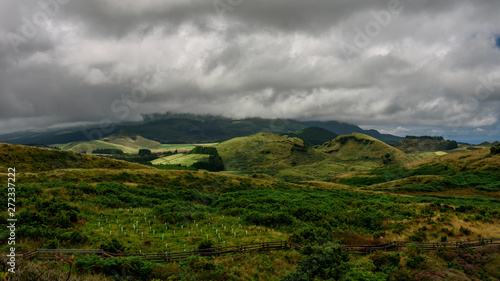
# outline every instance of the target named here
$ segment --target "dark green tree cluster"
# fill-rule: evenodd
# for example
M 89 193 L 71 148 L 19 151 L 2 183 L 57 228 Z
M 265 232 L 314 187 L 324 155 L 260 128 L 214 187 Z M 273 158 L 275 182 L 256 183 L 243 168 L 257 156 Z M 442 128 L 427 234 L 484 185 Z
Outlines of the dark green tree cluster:
M 438 149 L 441 150 L 450 150 L 458 148 L 458 143 L 455 141 L 451 141 L 447 140 L 449 141 L 442 141 L 439 146 Z
M 197 162 L 191 166 L 197 169 L 202 169 L 210 171 L 223 171 L 224 169 L 224 164 L 222 159 L 218 153 L 217 149 L 213 147 L 202 146 L 198 146 L 189 152 L 191 154 L 206 154 L 210 155 L 208 161 L 206 162 Z
M 151 150 L 147 149 L 141 149 L 138 151 L 138 155 L 141 156 L 148 156 L 152 154 Z
M 118 149 L 97 149 L 92 151 L 93 154 L 124 154 L 122 150 Z
M 438 141 L 442 141 L 445 139 L 441 136 L 414 136 L 408 135 L 404 138 L 407 139 L 418 139 L 423 140 L 425 139 Z
M 490 152 L 491 155 L 496 155 L 500 154 L 500 145 L 495 145 L 497 146 L 491 147 Z

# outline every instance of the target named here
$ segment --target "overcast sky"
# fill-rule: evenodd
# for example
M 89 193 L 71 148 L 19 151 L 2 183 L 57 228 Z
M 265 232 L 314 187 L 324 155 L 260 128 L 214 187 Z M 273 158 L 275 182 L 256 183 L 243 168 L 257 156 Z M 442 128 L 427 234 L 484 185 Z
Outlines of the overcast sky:
M 340 120 L 398 135 L 415 134 L 430 134 L 465 140 L 500 140 L 500 0 L 372 0 L 368 1 L 354 0 L 101 0 L 0 0 L 0 133 L 65 124 L 82 124 L 104 120 L 141 120 L 141 114 L 167 111 L 220 114 L 237 118 L 251 116 L 308 120 Z

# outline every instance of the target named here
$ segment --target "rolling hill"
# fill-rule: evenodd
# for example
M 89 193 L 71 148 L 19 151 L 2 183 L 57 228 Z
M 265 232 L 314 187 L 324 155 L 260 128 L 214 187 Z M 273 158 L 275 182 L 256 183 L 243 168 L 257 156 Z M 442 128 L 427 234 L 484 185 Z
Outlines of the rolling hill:
M 301 139 L 297 138 L 290 138 L 268 133 L 262 133 L 251 136 L 235 138 L 219 144 L 215 146 L 223 160 L 227 170 L 234 170 L 251 172 L 254 171 L 268 171 L 289 168 L 298 165 L 308 164 L 324 160 L 325 156 L 316 150 Z
M 352 133 L 354 134 L 340 136 L 331 141 L 318 146 L 318 150 L 341 160 L 377 160 L 383 162 L 384 164 L 397 163 L 406 163 L 410 162 L 410 158 L 403 152 L 387 144 L 372 137 L 358 133 Z
M 147 139 L 134 133 L 129 132 L 125 131 L 120 131 L 118 134 L 109 136 L 99 140 L 88 141 L 84 142 L 73 142 L 58 146 L 60 149 L 70 151 L 84 153 L 90 153 L 97 149 L 118 149 L 126 153 L 131 153 L 135 154 L 141 149 L 156 149 L 162 145 L 158 142 Z
M 45 149 L 13 144 L 0 144 L 0 169 L 6 171 L 8 167 L 16 167 L 16 171 L 24 173 L 31 172 L 49 171 L 56 169 L 110 169 L 114 170 L 125 169 L 152 169 L 149 167 L 124 161 L 116 160 L 66 151 L 62 151 L 51 149 Z

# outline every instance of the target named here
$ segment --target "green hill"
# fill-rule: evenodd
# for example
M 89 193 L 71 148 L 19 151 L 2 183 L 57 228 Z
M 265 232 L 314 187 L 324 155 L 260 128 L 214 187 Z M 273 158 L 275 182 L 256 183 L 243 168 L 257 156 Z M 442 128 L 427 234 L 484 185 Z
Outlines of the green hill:
M 309 127 L 296 131 L 295 133 L 289 134 L 287 135 L 290 137 L 296 137 L 301 139 L 305 141 L 311 145 L 317 145 L 322 144 L 331 140 L 335 139 L 338 135 L 328 130 L 318 127 Z
M 324 160 L 325 156 L 320 153 L 301 139 L 297 138 L 290 138 L 268 133 L 262 133 L 251 136 L 235 138 L 217 145 L 216 147 L 225 164 L 226 170 L 234 170 L 251 172 L 258 171 L 272 171 L 289 168 L 298 165 L 308 164 Z
M 387 144 L 372 137 L 358 133 L 352 133 L 354 134 L 340 136 L 331 141 L 318 146 L 318 150 L 331 155 L 338 159 L 343 160 L 381 160 L 383 164 L 400 163 L 406 163 L 410 162 L 410 158 L 403 152 Z
M 86 155 L 79 153 L 32 147 L 12 144 L 0 144 L 0 169 L 5 171 L 10 167 L 16 167 L 16 171 L 24 173 L 33 172 L 48 171 L 56 169 L 75 169 L 79 168 L 88 169 L 150 169 L 150 167 L 118 160 L 114 160 L 102 157 Z
M 92 153 L 92 151 L 99 149 L 119 149 L 125 153 L 129 153 L 133 154 L 138 153 L 139 149 L 156 149 L 162 145 L 158 142 L 147 139 L 134 133 L 129 132 L 125 131 L 120 131 L 118 134 L 109 136 L 99 140 L 88 141 L 84 142 L 73 142 L 57 146 L 61 149 L 75 152 L 86 153 Z

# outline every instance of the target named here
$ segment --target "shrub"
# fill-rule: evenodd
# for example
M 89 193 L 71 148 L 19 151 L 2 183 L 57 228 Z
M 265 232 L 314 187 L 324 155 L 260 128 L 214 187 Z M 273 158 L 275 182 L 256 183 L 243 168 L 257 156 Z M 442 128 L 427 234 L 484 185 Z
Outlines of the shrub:
M 324 279 L 332 279 L 339 280 L 347 273 L 352 266 L 350 262 L 349 254 L 341 249 L 340 247 L 332 247 L 330 244 L 325 247 L 320 247 L 314 248 L 313 254 L 304 257 L 297 267 L 296 272 L 289 275 L 282 279 L 285 281 L 305 280 Z
M 117 258 L 109 258 L 105 259 L 95 255 L 90 255 L 88 256 L 84 256 L 78 259 L 75 264 L 75 269 L 80 272 L 85 273 L 103 274 L 117 278 L 117 280 L 150 280 L 151 273 L 156 266 L 154 263 L 137 257 Z
M 416 255 L 416 256 L 409 257 L 406 261 L 407 266 L 410 268 L 415 269 L 422 268 L 424 264 L 425 259 L 426 258 L 420 255 Z
M 370 258 L 378 271 L 379 270 L 380 270 L 385 266 L 397 267 L 400 263 L 401 257 L 399 253 L 390 253 L 379 251 L 378 251 L 371 255 Z
M 205 240 L 201 242 L 198 246 L 198 250 L 200 250 L 214 248 L 215 244 L 212 240 Z
M 496 146 L 490 148 L 490 154 L 492 155 L 496 155 L 500 154 L 500 145 L 496 145 Z
M 440 236 L 440 241 L 442 242 L 446 242 L 447 240 L 447 236 L 443 234 L 443 235 Z
M 465 235 L 469 235 L 473 232 L 469 229 L 461 226 L 460 228 L 460 232 L 464 234 Z
M 121 253 L 125 252 L 126 248 L 125 247 L 121 242 L 114 238 L 112 240 L 101 244 L 100 247 L 102 249 L 105 251 L 114 253 L 118 253 L 121 252 Z

